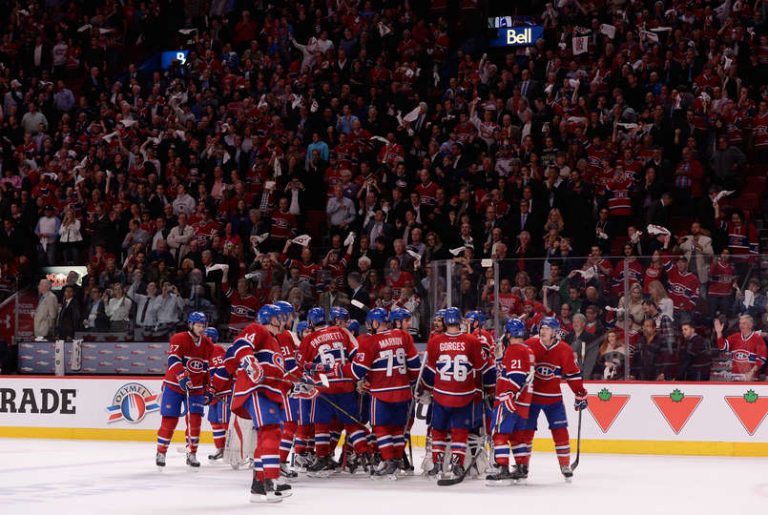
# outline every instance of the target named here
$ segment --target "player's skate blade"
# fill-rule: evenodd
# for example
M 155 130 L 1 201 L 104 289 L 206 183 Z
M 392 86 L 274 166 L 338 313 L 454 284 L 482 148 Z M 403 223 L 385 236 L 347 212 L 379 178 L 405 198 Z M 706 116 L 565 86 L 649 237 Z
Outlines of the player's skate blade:
M 280 464 L 280 474 L 282 478 L 289 479 L 293 479 L 299 476 L 296 471 L 292 470 L 288 463 L 285 462 Z
M 377 469 L 371 474 L 371 479 L 376 480 L 397 480 L 398 465 L 397 461 L 391 460 L 381 462 L 381 463 Z
M 157 453 L 156 456 L 156 467 L 157 467 L 159 471 L 163 471 L 165 469 L 166 463 L 166 455 L 161 453 Z
M 487 475 L 485 479 L 485 485 L 490 487 L 494 487 L 511 486 L 513 483 L 512 473 L 508 469 L 507 467 L 501 467 L 497 473 Z
M 223 459 L 224 455 L 224 450 L 223 448 L 221 449 L 217 449 L 215 453 L 208 456 L 209 461 L 214 461 Z
M 561 472 L 563 475 L 565 481 L 569 483 L 572 482 L 573 478 L 573 472 L 570 466 L 569 465 L 565 465 L 561 467 Z
M 277 503 L 282 502 L 283 498 L 282 493 L 277 491 L 274 483 L 270 480 L 265 480 L 264 482 L 254 479 L 252 484 L 250 502 L 253 503 Z
M 197 472 L 200 468 L 200 464 L 195 454 L 193 453 L 188 453 L 186 457 L 186 463 L 188 470 Z

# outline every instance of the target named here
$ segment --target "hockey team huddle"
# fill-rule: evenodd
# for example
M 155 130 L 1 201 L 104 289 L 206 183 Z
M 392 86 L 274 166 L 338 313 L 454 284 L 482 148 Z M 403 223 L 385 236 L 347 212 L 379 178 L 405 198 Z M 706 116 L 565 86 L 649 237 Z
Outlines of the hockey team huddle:
M 567 481 L 572 477 L 569 436 L 560 383 L 563 378 L 575 394 L 575 410 L 586 409 L 587 399 L 576 354 L 560 336 L 559 322 L 552 316 L 541 320 L 537 335 L 527 338 L 523 320 L 509 319 L 498 342 L 484 327 L 485 315 L 477 310 L 463 314 L 457 307 L 437 311 L 425 352 L 420 356 L 408 331 L 412 314 L 403 308 L 371 308 L 366 317 L 367 334 L 358 335 L 360 327 L 344 308 L 310 308 L 306 321 L 296 322 L 292 304 L 283 301 L 261 307 L 256 322 L 247 326 L 226 350 L 216 343 L 219 334 L 199 311 L 189 314 L 187 330 L 171 337 L 161 403 L 162 422 L 158 432 L 156 465 L 162 469 L 178 418 L 186 417 L 187 467 L 200 467 L 196 454 L 204 409 L 207 404 L 216 450 L 209 460 L 224 459 L 233 452 L 252 467 L 251 501 L 279 502 L 292 494 L 289 480 L 301 473 L 320 478 L 342 471 L 368 474 L 374 479 L 393 479 L 414 474 L 412 449 L 406 447 L 416 411 L 427 413 L 427 452 L 422 465 L 423 475 L 443 486 L 461 482 L 467 476 L 484 476 L 487 486 L 508 485 L 527 479 L 531 448 L 539 414 L 543 411 L 549 424 L 561 472 Z M 345 438 L 338 462 L 334 457 L 343 432 Z M 493 464 L 485 456 L 486 441 L 493 450 Z

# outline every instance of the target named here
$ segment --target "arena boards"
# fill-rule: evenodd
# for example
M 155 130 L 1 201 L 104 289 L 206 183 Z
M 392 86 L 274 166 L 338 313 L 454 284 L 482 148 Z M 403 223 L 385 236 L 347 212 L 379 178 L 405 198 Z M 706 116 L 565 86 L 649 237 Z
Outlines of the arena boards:
M 758 383 L 588 382 L 589 409 L 583 420 L 582 447 L 583 452 L 628 454 L 744 456 L 768 456 L 768 385 Z M 50 438 L 84 440 L 128 440 L 154 442 L 159 421 L 159 405 L 160 379 L 144 377 L 102 377 L 5 376 L 0 378 L 0 438 Z M 536 451 L 551 451 L 554 447 L 546 431 L 540 431 L 534 445 Z M 414 446 L 424 446 L 426 425 L 419 419 L 412 430 Z M 563 388 L 570 424 L 575 428 L 576 412 L 571 409 L 572 396 L 567 388 Z M 212 443 L 210 428 L 204 420 L 202 443 Z M 183 443 L 183 431 L 176 431 L 176 441 Z M 538 423 L 544 428 L 546 423 L 543 418 Z

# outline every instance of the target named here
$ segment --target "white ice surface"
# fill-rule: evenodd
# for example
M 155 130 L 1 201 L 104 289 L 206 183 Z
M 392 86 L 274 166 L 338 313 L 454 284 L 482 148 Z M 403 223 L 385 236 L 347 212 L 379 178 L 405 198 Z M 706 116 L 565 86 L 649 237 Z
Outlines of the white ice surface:
M 206 463 L 211 446 L 202 446 L 199 453 L 203 466 L 199 472 L 187 472 L 183 455 L 170 448 L 166 470 L 158 472 L 154 465 L 154 447 L 151 443 L 0 439 L 0 514 L 132 514 L 259 513 L 317 515 L 407 515 L 574 514 L 649 515 L 664 514 L 687 515 L 752 515 L 768 513 L 768 459 L 740 458 L 583 455 L 573 483 L 567 484 L 562 480 L 553 453 L 535 453 L 531 465 L 531 475 L 527 485 L 498 488 L 485 487 L 482 481 L 469 480 L 454 487 L 440 487 L 420 477 L 405 478 L 395 482 L 375 482 L 363 476 L 338 475 L 327 479 L 298 478 L 293 484 L 294 496 L 276 505 L 249 504 L 250 470 L 232 471 L 227 465 Z

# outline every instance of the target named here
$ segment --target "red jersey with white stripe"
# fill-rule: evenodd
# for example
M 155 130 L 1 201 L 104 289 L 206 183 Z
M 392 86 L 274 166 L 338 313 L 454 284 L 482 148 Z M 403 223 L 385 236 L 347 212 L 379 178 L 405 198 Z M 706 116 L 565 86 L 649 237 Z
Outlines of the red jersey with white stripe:
M 299 272 L 299 277 L 306 280 L 313 285 L 316 283 L 317 273 L 323 268 L 318 264 L 313 262 L 305 263 L 302 261 L 289 258 L 284 254 L 281 254 L 280 258 L 285 268 L 288 269 L 294 267 L 298 268 Z
M 734 266 L 730 261 L 724 262 L 718 259 L 711 264 L 709 274 L 710 280 L 707 289 L 707 295 L 718 297 L 729 297 L 733 291 L 733 282 L 736 277 L 736 271 Z
M 486 362 L 488 367 L 495 367 L 495 353 L 494 351 L 495 347 L 493 335 L 489 331 L 479 328 L 474 330 L 471 334 L 478 338 L 480 342 Z
M 163 385 L 179 393 L 185 393 L 180 387 L 177 378 L 179 374 L 185 371 L 189 374 L 190 380 L 189 395 L 202 395 L 204 386 L 209 383 L 209 364 L 214 352 L 214 343 L 204 335 L 197 339 L 189 330 L 175 334 L 171 338 L 168 352 L 167 369 Z
M 225 296 L 229 299 L 230 305 L 230 312 L 229 325 L 238 328 L 242 328 L 253 321 L 256 317 L 258 310 L 262 304 L 259 298 L 249 293 L 241 295 L 238 291 L 231 288 L 228 283 L 222 283 L 222 287 L 225 292 Z
M 518 395 L 515 401 L 518 415 L 527 419 L 532 397 L 531 383 L 533 379 L 535 358 L 532 350 L 521 340 L 519 343 L 511 343 L 506 350 L 498 368 L 498 379 L 496 385 L 496 402 L 502 402 L 505 397 Z
M 536 404 L 552 404 L 563 401 L 560 384 L 562 379 L 566 380 L 573 393 L 585 393 L 581 375 L 581 371 L 577 363 L 575 354 L 567 342 L 560 341 L 548 347 L 542 342 L 538 335 L 525 341 L 534 354 L 535 360 L 535 372 L 533 384 L 533 397 L 532 402 Z
M 722 351 L 731 352 L 732 368 L 731 372 L 734 374 L 745 374 L 751 371 L 755 366 L 759 370 L 766 362 L 767 353 L 765 340 L 756 332 L 751 332 L 745 339 L 739 331 L 725 338 L 718 338 L 717 341 L 718 348 Z
M 758 113 L 753 118 L 753 144 L 756 149 L 768 148 L 768 112 L 764 113 Z
M 282 380 L 285 374 L 283 357 L 275 337 L 263 326 L 251 322 L 235 339 L 232 346 L 234 359 L 234 363 L 237 367 L 232 411 L 244 418 L 251 418 L 246 409 L 241 409 L 249 397 L 256 393 L 261 393 L 274 402 L 284 403 L 287 386 Z M 247 356 L 254 356 L 264 372 L 264 378 L 261 383 L 255 384 L 251 381 L 247 373 L 241 367 Z
M 681 273 L 678 269 L 669 262 L 667 266 L 668 288 L 668 293 L 670 298 L 673 302 L 675 309 L 686 311 L 690 311 L 694 309 L 699 298 L 699 294 L 700 282 L 696 274 L 686 271 Z
M 419 193 L 421 205 L 431 206 L 435 206 L 437 203 L 437 192 L 439 188 L 437 184 L 431 181 L 427 183 L 420 183 L 415 186 L 414 190 Z
M 271 215 L 271 226 L 270 235 L 273 239 L 277 239 L 283 241 L 291 238 L 296 235 L 297 226 L 297 222 L 296 218 L 293 214 L 275 209 Z
M 225 364 L 225 350 L 221 345 L 214 344 L 209 367 L 210 381 L 209 383 L 213 388 L 217 396 L 231 394 L 232 388 L 229 374 L 226 369 Z M 213 402 L 217 402 L 215 398 Z
M 297 365 L 295 355 L 299 343 L 294 333 L 288 330 L 284 330 L 276 336 L 277 341 L 283 356 L 284 364 L 284 369 L 287 374 L 294 376 L 295 379 L 300 379 L 302 375 Z
M 302 370 L 307 371 L 319 365 L 323 365 L 330 370 L 337 364 L 343 368 L 345 364 L 353 359 L 357 350 L 349 332 L 337 326 L 328 326 L 313 332 L 305 337 L 301 342 L 297 356 L 298 365 Z M 348 393 L 355 390 L 355 381 L 350 377 L 329 377 L 329 388 L 318 387 L 318 391 L 322 393 Z
M 462 407 L 480 398 L 480 380 L 478 376 L 482 374 L 486 367 L 486 362 L 482 352 L 482 344 L 475 336 L 464 333 L 452 333 L 447 332 L 433 334 L 430 338 L 427 345 L 427 359 L 422 380 L 424 388 L 433 391 L 433 400 L 446 407 Z
M 343 375 L 360 380 L 364 378 L 368 379 L 370 394 L 378 400 L 391 403 L 409 401 L 412 397 L 410 385 L 417 380 L 420 366 L 420 360 L 411 336 L 400 329 L 393 329 L 374 334 L 362 336 L 358 339 L 359 347 L 353 361 L 344 366 Z

